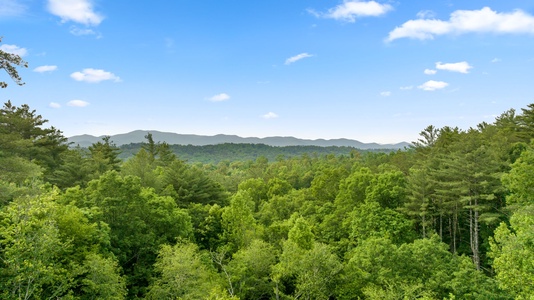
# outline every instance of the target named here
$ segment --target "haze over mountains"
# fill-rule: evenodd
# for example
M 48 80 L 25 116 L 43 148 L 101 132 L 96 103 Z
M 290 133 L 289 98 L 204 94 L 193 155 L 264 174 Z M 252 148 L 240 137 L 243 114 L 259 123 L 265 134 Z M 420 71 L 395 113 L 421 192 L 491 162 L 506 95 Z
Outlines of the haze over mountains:
M 394 144 L 363 143 L 357 140 L 343 139 L 319 139 L 313 140 L 290 137 L 268 137 L 264 138 L 248 137 L 241 137 L 234 135 L 227 135 L 221 134 L 213 136 L 208 136 L 189 134 L 181 134 L 148 130 L 137 130 L 132 132 L 110 136 L 111 140 L 118 146 L 134 143 L 140 143 L 146 141 L 145 136 L 150 132 L 155 142 L 165 142 L 171 145 L 191 145 L 198 146 L 222 144 L 226 143 L 243 144 L 263 144 L 271 146 L 320 146 L 324 147 L 333 146 L 343 146 L 352 147 L 360 149 L 402 149 L 411 145 L 406 142 Z M 68 139 L 74 146 L 87 147 L 96 142 L 101 141 L 103 136 L 81 135 L 69 137 Z

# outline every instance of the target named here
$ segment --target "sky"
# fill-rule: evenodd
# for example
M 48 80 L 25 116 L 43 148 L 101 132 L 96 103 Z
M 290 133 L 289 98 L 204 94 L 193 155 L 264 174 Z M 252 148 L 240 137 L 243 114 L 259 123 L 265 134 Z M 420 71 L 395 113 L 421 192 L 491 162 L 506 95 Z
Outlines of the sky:
M 18 69 L 25 84 L 19 87 L 0 69 L 0 81 L 6 81 L 10 86 L 0 90 L 0 102 L 10 101 L 15 105 L 27 104 L 68 137 L 81 134 L 112 135 L 140 129 L 200 135 L 230 134 L 245 137 L 291 136 L 307 139 L 347 138 L 367 142 L 390 143 L 415 141 L 427 125 L 456 127 L 466 130 L 483 122 L 492 123 L 496 117 L 510 109 L 520 110 L 534 101 L 534 0 L 500 0 L 397 0 L 290 0 L 247 1 L 241 0 L 134 0 L 0 0 L 0 50 L 20 55 L 30 66 Z

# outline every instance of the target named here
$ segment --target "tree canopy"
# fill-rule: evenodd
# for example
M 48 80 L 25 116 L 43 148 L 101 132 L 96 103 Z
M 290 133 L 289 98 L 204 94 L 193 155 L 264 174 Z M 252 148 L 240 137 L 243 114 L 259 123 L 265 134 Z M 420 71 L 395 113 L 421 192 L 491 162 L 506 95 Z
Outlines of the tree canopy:
M 505 112 L 491 124 L 485 123 L 470 129 L 426 127 L 411 148 L 392 152 L 308 153 L 271 159 L 264 156 L 212 163 L 190 162 L 174 152 L 172 145 L 154 142 L 151 136 L 127 159 L 121 159 L 121 151 L 108 136 L 85 149 L 68 146 L 60 130 L 45 127 L 47 120 L 26 105 L 16 106 L 8 100 L 0 111 L 0 279 L 0 297 L 7 299 L 317 299 L 531 299 L 534 274 L 532 177 L 534 157 L 531 104 L 519 114 L 512 111 Z

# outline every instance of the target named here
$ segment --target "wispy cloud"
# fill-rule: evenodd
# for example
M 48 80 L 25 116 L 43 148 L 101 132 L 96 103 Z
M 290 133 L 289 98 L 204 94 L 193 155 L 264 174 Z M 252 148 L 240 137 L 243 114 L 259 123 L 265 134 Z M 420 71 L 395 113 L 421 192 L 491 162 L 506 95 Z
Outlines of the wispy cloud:
M 404 86 L 400 87 L 400 90 L 412 90 L 413 88 L 413 86 Z
M 458 10 L 453 12 L 448 21 L 433 19 L 422 19 L 410 20 L 391 31 L 385 41 L 390 42 L 396 39 L 405 38 L 418 39 L 423 40 L 428 39 L 432 39 L 436 36 L 449 34 L 482 33 L 511 34 L 534 34 L 534 16 L 531 15 L 521 10 L 516 10 L 509 13 L 498 13 L 487 6 L 479 10 Z
M 92 83 L 97 83 L 103 81 L 109 80 L 117 82 L 121 81 L 119 77 L 110 72 L 99 69 L 86 68 L 79 72 L 75 72 L 70 75 L 70 77 L 77 81 L 82 81 Z
M 429 75 L 433 75 L 437 73 L 437 71 L 432 69 L 425 69 L 424 72 L 424 74 Z
M 49 12 L 61 18 L 62 22 L 66 22 L 70 21 L 90 26 L 97 26 L 103 21 L 104 17 L 100 14 L 94 11 L 93 6 L 93 0 L 48 0 L 47 9 L 48 7 Z
M 430 10 L 424 10 L 417 13 L 417 17 L 421 19 L 425 19 L 434 18 L 435 16 L 435 12 Z
M 497 63 L 502 61 L 502 60 L 498 58 L 495 58 L 490 61 L 493 63 Z
M 51 108 L 57 109 L 62 107 L 61 106 L 60 104 L 55 102 L 50 102 L 48 106 Z
M 457 72 L 467 74 L 471 68 L 473 68 L 468 62 L 462 61 L 464 62 L 452 63 L 445 63 L 437 62 L 436 64 L 436 68 L 440 70 L 444 70 L 453 72 Z
M 384 97 L 388 97 L 392 95 L 393 94 L 389 91 L 384 91 L 379 94 Z
M 344 1 L 344 3 L 330 9 L 325 13 L 321 13 L 311 9 L 308 9 L 308 12 L 317 17 L 329 18 L 332 19 L 349 22 L 355 22 L 356 18 L 363 17 L 374 17 L 382 15 L 393 9 L 392 5 L 386 4 L 382 4 L 375 1 L 362 1 L 355 0 L 351 1 Z
M 73 107 L 85 107 L 89 105 L 91 103 L 81 100 L 72 100 L 68 102 L 67 105 Z
M 438 81 L 430 80 L 419 86 L 417 87 L 420 89 L 427 91 L 433 91 L 447 87 L 449 84 L 445 82 L 441 81 Z
M 45 66 L 41 66 L 34 68 L 34 70 L 32 71 L 40 73 L 51 72 L 57 70 L 57 66 L 53 65 L 43 65 Z
M 215 102 L 220 102 L 225 101 L 230 99 L 230 96 L 228 94 L 224 93 L 220 93 L 220 94 L 215 95 L 209 98 L 210 101 Z
M 70 33 L 76 36 L 95 35 L 99 36 L 100 34 L 92 29 L 88 28 L 81 28 L 74 26 L 73 25 L 70 29 Z
M 272 112 L 269 112 L 267 113 L 263 115 L 262 114 L 262 118 L 267 119 L 275 119 L 279 117 L 276 113 Z
M 0 0 L 0 17 L 14 17 L 19 16 L 25 13 L 27 9 L 27 6 L 22 4 L 20 1 L 16 0 Z
M 4 51 L 4 52 L 17 55 L 22 57 L 26 55 L 27 55 L 28 52 L 27 49 L 20 47 L 16 45 L 2 44 L 4 45 L 0 46 L 0 50 Z
M 289 58 L 285 60 L 285 65 L 288 65 L 305 58 L 313 57 L 313 55 L 306 53 L 303 53 L 296 55 Z

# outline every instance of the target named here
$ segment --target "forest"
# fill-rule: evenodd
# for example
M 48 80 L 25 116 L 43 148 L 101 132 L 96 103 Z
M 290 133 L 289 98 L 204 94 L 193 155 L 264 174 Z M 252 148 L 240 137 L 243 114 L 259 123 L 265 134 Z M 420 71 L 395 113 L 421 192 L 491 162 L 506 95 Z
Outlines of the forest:
M 350 152 L 346 154 L 301 154 L 289 157 L 279 156 L 274 160 L 261 156 L 253 160 L 220 161 L 216 163 L 189 163 L 172 151 L 173 145 L 154 142 L 150 134 L 136 153 L 126 160 L 120 160 L 121 150 L 107 137 L 85 149 L 69 146 L 60 130 L 46 125 L 48 121 L 25 104 L 17 106 L 8 101 L 0 111 L 0 292 L 1 299 L 425 299 L 531 299 L 534 294 L 534 146 L 534 103 L 518 112 L 512 109 L 503 113 L 492 123 L 483 123 L 467 130 L 451 127 L 423 129 L 411 148 L 392 152 Z
M 0 110 L 0 292 L 2 299 L 430 299 L 531 299 L 534 288 L 534 207 L 530 200 L 533 194 L 534 148 L 534 103 L 517 113 L 512 109 L 501 114 L 492 124 L 484 123 L 469 129 L 427 126 L 410 148 L 396 151 L 358 151 L 348 148 L 289 147 L 282 150 L 264 145 L 224 145 L 196 148 L 156 143 L 149 132 L 142 145 L 130 145 L 121 150 L 107 136 L 85 149 L 71 146 L 60 130 L 46 125 L 48 121 L 25 104 L 17 106 L 7 101 Z M 19 56 L 1 52 L 4 69 L 17 84 L 23 84 L 14 66 L 26 66 Z
M 352 152 L 388 152 L 395 151 L 395 149 L 368 149 L 364 150 L 346 146 L 274 146 L 263 144 L 241 143 L 224 143 L 220 144 L 206 145 L 201 146 L 195 145 L 179 145 L 177 144 L 169 145 L 171 151 L 181 159 L 189 163 L 216 164 L 227 161 L 227 162 L 255 160 L 260 157 L 266 158 L 271 161 L 293 157 L 300 156 L 304 154 L 312 155 L 327 155 L 331 154 L 336 156 L 343 155 L 351 155 Z M 120 153 L 118 157 L 122 160 L 126 160 L 134 156 L 144 146 L 140 143 L 130 143 L 130 144 L 119 145 Z

